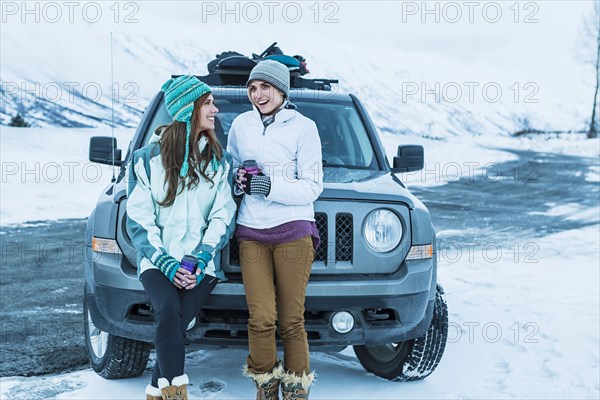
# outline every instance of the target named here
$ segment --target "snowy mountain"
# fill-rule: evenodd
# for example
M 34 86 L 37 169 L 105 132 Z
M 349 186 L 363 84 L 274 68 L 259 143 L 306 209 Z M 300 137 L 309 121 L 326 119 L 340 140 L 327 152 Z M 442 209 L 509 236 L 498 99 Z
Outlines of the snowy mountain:
M 401 47 L 393 42 L 373 45 L 344 41 L 343 37 L 325 36 L 316 31 L 305 31 L 301 36 L 289 26 L 277 30 L 277 34 L 269 33 L 246 35 L 243 27 L 221 24 L 210 28 L 210 40 L 203 40 L 203 24 L 191 24 L 184 29 L 189 35 L 177 37 L 183 23 L 176 25 L 146 15 L 143 22 L 131 27 L 116 27 L 105 24 L 5 24 L 2 30 L 1 90 L 0 123 L 4 125 L 18 112 L 36 127 L 105 127 L 111 125 L 110 92 L 110 32 L 114 30 L 113 52 L 114 68 L 115 126 L 134 128 L 149 100 L 171 74 L 190 73 L 205 75 L 207 63 L 220 51 L 235 50 L 248 55 L 262 50 L 275 39 L 285 52 L 305 55 L 311 73 L 308 77 L 340 79 L 340 85 L 333 89 L 356 94 L 360 98 L 381 130 L 396 133 L 412 133 L 438 138 L 466 133 L 478 135 L 512 133 L 523 129 L 584 130 L 589 109 L 583 69 L 578 63 L 564 60 L 572 58 L 569 54 L 555 54 L 561 62 L 546 66 L 540 59 L 520 60 L 509 70 L 483 53 L 467 58 L 436 52 Z M 540 72 L 528 73 L 519 64 L 540 62 Z M 561 69 L 559 80 L 543 68 Z M 27 43 L 27 53 L 23 49 L 22 43 Z
M 4 99 L 0 112 L 0 119 L 3 124 L 7 124 L 13 116 L 19 114 L 25 117 L 27 122 L 34 127 L 65 127 L 74 128 L 110 126 L 113 120 L 110 99 L 103 97 L 95 101 L 75 90 L 70 91 L 68 87 L 52 86 L 58 91 L 69 91 L 72 101 L 67 101 L 63 98 L 54 101 L 43 96 L 36 96 L 35 98 L 12 86 L 3 85 L 0 89 L 0 94 Z M 115 105 L 114 125 L 124 127 L 135 127 L 143 111 L 138 107 L 133 107 L 124 103 L 119 103 Z M 21 82 L 27 87 L 35 88 L 36 83 L 24 80 Z
M 160 87 L 160 83 L 172 74 L 185 70 L 191 73 L 197 66 L 193 59 L 208 59 L 201 49 L 185 58 L 174 54 L 166 48 L 158 46 L 150 38 L 126 33 L 114 35 L 113 45 L 114 69 L 114 86 L 111 86 L 110 73 L 110 34 L 96 26 L 90 25 L 77 30 L 78 39 L 75 43 L 64 41 L 65 31 L 44 31 L 50 45 L 42 47 L 48 53 L 44 55 L 39 52 L 11 57 L 11 52 L 20 50 L 10 38 L 2 44 L 2 83 L 0 91 L 3 101 L 0 107 L 0 122 L 5 125 L 18 112 L 35 127 L 111 127 L 111 91 L 115 99 L 114 112 L 114 122 L 116 127 L 135 127 L 149 100 Z M 40 59 L 59 59 L 64 61 L 52 68 L 24 68 L 30 62 L 35 63 Z M 24 33 L 17 29 L 4 29 L 8 36 Z M 77 53 L 72 53 L 73 44 L 78 49 Z M 33 36 L 37 33 L 23 32 Z M 20 60 L 15 66 L 14 59 Z M 88 43 L 95 43 L 91 48 Z

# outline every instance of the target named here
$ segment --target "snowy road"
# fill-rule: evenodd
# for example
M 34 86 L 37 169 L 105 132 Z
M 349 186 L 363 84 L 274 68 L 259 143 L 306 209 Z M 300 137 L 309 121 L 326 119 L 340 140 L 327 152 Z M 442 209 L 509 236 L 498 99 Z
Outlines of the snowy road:
M 420 187 L 410 190 L 428 206 L 438 235 L 445 239 L 451 238 L 457 240 L 486 242 L 514 242 L 515 238 L 537 238 L 566 230 L 575 229 L 599 223 L 600 184 L 590 176 L 598 167 L 598 159 L 531 151 L 502 149 L 517 156 L 519 160 L 487 164 L 487 168 L 471 172 L 466 168 L 461 168 L 461 175 L 456 174 L 457 168 L 447 167 L 445 173 L 440 174 L 449 184 L 439 187 Z

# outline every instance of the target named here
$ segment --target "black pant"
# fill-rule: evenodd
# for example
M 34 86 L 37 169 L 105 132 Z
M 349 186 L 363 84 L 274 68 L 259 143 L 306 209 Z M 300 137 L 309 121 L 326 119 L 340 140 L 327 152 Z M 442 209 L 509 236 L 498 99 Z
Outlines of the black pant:
M 172 378 L 184 374 L 185 348 L 185 332 L 188 325 L 197 314 L 216 285 L 218 279 L 208 275 L 192 290 L 179 289 L 160 271 L 156 269 L 150 269 L 141 274 L 141 280 L 154 310 L 155 332 L 155 347 L 157 360 L 152 377 L 152 385 L 158 388 L 158 378 L 166 378 L 171 384 Z

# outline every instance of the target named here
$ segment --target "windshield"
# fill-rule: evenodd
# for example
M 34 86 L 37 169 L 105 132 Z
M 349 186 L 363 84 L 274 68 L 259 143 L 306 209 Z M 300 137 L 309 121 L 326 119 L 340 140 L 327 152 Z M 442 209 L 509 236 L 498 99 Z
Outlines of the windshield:
M 354 169 L 379 170 L 379 166 L 368 134 L 353 104 L 338 102 L 334 104 L 319 103 L 303 101 L 294 101 L 298 111 L 315 122 L 321 138 L 324 167 L 342 167 Z M 230 100 L 222 97 L 215 100 L 215 104 L 220 110 L 217 115 L 215 131 L 221 144 L 226 148 L 227 136 L 232 122 L 239 114 L 252 109 L 248 99 Z M 172 120 L 168 114 L 163 101 L 151 123 L 145 137 L 145 144 L 149 141 L 151 134 L 158 126 L 169 124 Z

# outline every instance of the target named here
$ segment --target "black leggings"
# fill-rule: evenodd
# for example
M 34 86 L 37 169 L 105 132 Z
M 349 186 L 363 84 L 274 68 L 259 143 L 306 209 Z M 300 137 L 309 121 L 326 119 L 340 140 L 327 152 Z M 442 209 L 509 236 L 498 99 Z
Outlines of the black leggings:
M 155 333 L 155 347 L 157 360 L 152 377 L 152 385 L 158 388 L 158 378 L 167 378 L 170 384 L 172 379 L 184 373 L 185 349 L 185 332 L 188 325 L 198 313 L 217 283 L 217 278 L 206 275 L 193 290 L 178 289 L 159 269 L 150 269 L 142 273 L 141 278 L 142 283 L 154 309 Z

